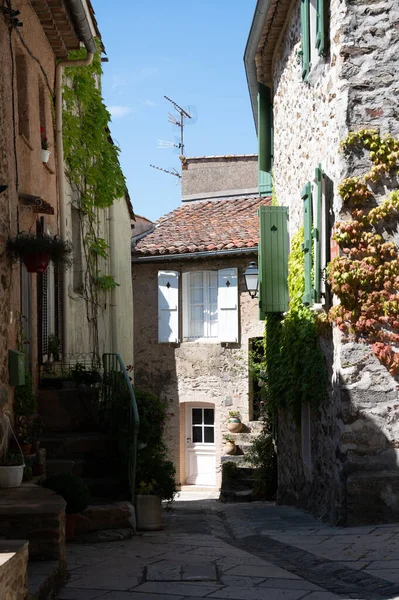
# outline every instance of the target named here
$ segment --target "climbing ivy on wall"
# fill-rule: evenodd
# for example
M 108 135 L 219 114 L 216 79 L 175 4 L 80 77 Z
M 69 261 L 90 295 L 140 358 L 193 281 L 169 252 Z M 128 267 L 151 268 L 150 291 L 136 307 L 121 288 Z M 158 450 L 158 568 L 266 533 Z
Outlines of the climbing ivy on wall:
M 318 333 L 317 318 L 313 312 L 301 302 L 304 291 L 304 265 L 302 245 L 304 241 L 304 233 L 302 227 L 293 238 L 291 251 L 289 257 L 289 275 L 288 280 L 290 303 L 288 312 L 284 318 L 276 314 L 271 314 L 266 317 L 265 335 L 267 384 L 265 392 L 268 406 L 275 411 L 281 408 L 288 408 L 296 421 L 300 421 L 302 402 L 309 402 L 314 406 L 318 406 L 327 395 L 327 382 L 325 358 L 320 346 Z
M 342 149 L 349 156 L 367 151 L 371 160 L 371 168 L 361 177 L 351 177 L 344 180 L 339 187 L 339 193 L 348 212 L 348 219 L 337 224 L 334 236 L 343 253 L 329 264 L 329 280 L 332 290 L 341 302 L 330 310 L 330 318 L 344 333 L 352 335 L 358 340 L 371 344 L 374 353 L 393 375 L 399 374 L 399 354 L 393 349 L 399 345 L 399 259 L 398 248 L 391 236 L 396 232 L 399 213 L 399 190 L 392 191 L 378 205 L 375 196 L 380 184 L 386 184 L 399 173 L 399 141 L 390 135 L 382 136 L 375 129 L 366 129 L 349 134 L 342 144 Z
M 91 66 L 66 68 L 64 73 L 63 92 L 64 101 L 63 112 L 63 129 L 66 172 L 74 194 L 74 204 L 79 210 L 83 247 L 86 266 L 83 290 L 89 324 L 91 328 L 94 351 L 98 352 L 98 312 L 103 308 L 105 292 L 111 290 L 118 285 L 113 276 L 102 273 L 101 268 L 108 258 L 108 246 L 101 232 L 105 222 L 103 210 L 109 208 L 114 202 L 125 195 L 125 179 L 118 161 L 119 149 L 112 141 L 109 130 L 110 115 L 102 99 L 100 86 L 102 71 L 99 44 Z M 69 53 L 69 59 L 85 58 L 86 50 L 80 50 Z

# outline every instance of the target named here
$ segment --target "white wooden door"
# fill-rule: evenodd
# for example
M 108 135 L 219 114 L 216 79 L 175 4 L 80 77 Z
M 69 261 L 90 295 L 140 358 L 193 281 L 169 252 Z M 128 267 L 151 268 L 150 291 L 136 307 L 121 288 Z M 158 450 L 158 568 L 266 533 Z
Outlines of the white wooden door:
M 215 442 L 215 409 L 213 404 L 190 404 L 186 406 L 186 483 L 195 485 L 212 486 L 216 485 L 216 465 Z

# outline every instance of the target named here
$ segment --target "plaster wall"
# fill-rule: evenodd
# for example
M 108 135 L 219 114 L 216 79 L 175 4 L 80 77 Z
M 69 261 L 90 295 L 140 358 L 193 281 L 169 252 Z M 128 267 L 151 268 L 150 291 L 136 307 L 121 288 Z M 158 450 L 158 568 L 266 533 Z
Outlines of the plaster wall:
M 258 176 L 257 155 L 237 156 L 189 158 L 184 162 L 182 170 L 182 201 L 202 198 L 238 195 L 250 192 L 257 194 Z
M 133 262 L 134 312 L 134 369 L 136 385 L 168 399 L 170 405 L 166 436 L 170 454 L 177 470 L 177 482 L 184 484 L 185 480 L 185 413 L 184 408 L 186 403 L 209 402 L 215 404 L 216 464 L 219 465 L 222 452 L 223 435 L 227 434 L 226 419 L 230 410 L 240 410 L 244 424 L 249 421 L 249 381 L 248 356 L 249 338 L 263 336 L 263 323 L 258 320 L 257 302 L 246 292 L 243 274 L 251 258 L 247 256 L 218 259 L 187 260 L 146 263 Z M 158 299 L 157 276 L 159 270 L 175 270 L 180 273 L 190 270 L 222 269 L 228 267 L 237 267 L 239 272 L 240 344 L 201 343 L 188 341 L 177 344 L 158 344 Z M 216 483 L 220 483 L 220 474 L 218 470 Z

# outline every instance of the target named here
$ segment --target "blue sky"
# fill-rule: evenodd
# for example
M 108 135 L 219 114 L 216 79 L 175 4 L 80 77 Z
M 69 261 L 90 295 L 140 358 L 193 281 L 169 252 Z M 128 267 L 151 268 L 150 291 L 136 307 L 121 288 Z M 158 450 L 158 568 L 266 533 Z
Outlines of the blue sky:
M 157 149 L 157 139 L 174 141 L 179 132 L 168 122 L 167 114 L 171 107 L 163 98 L 165 94 L 183 106 L 194 105 L 199 113 L 197 123 L 186 128 L 186 156 L 251 153 L 257 152 L 256 139 L 243 62 L 243 54 L 256 2 L 255 0 L 202 0 L 198 2 L 154 0 L 145 2 L 124 0 L 92 0 L 109 61 L 104 64 L 103 96 L 113 116 L 111 127 L 112 135 L 121 148 L 121 160 L 135 212 L 153 220 L 179 206 L 182 187 L 177 178 L 152 169 L 149 165 L 180 169 L 179 155 L 168 149 Z

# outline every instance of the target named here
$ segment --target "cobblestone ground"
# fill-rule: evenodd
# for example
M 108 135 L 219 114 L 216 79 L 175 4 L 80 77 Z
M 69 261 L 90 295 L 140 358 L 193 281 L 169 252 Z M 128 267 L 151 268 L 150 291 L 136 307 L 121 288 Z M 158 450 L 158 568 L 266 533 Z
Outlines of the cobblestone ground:
M 68 545 L 69 582 L 58 595 L 58 600 L 97 600 L 185 600 L 197 598 L 244 600 L 333 600 L 337 599 L 378 600 L 399 600 L 399 525 L 347 528 L 337 528 L 318 522 L 309 515 L 289 507 L 278 507 L 268 503 L 255 503 L 243 505 L 221 504 L 212 499 L 203 499 L 191 501 L 175 502 L 172 511 L 165 513 L 165 527 L 163 531 L 143 534 L 125 541 L 87 545 Z

